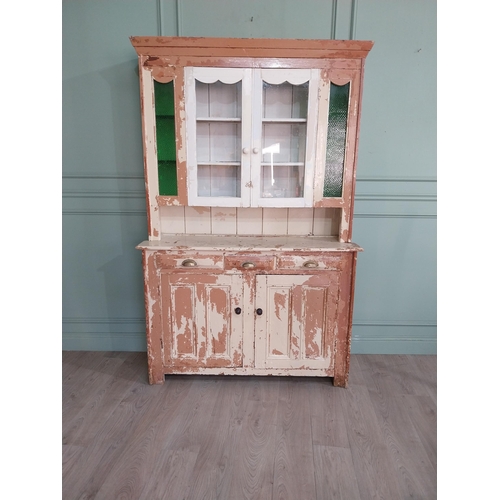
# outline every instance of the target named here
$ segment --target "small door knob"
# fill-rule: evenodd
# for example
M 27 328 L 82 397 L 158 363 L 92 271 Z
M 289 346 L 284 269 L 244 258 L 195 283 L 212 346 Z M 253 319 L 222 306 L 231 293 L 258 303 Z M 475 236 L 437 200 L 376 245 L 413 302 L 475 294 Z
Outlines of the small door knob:
M 234 310 L 237 315 L 241 314 L 241 310 L 242 311 L 240 307 L 236 307 L 235 310 Z
M 263 310 L 261 308 L 257 308 L 259 309 L 256 309 L 256 314 L 260 316 L 261 315 L 263 314 Z
M 253 153 L 256 154 L 260 151 L 259 150 L 258 148 L 253 148 Z
M 249 152 L 249 148 L 246 147 L 242 149 L 243 154 L 248 154 Z

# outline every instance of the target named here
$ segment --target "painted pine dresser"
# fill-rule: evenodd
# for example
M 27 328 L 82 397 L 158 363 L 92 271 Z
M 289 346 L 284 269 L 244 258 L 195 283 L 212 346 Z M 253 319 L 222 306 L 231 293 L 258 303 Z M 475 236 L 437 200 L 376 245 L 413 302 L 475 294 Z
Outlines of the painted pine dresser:
M 195 38 L 185 37 L 130 37 L 138 56 L 149 239 L 138 245 L 143 257 L 149 383 L 163 383 L 165 374 L 286 375 L 333 377 L 333 385 L 345 387 L 348 379 L 356 261 L 360 246 L 351 242 L 356 164 L 364 61 L 373 44 L 367 41 Z

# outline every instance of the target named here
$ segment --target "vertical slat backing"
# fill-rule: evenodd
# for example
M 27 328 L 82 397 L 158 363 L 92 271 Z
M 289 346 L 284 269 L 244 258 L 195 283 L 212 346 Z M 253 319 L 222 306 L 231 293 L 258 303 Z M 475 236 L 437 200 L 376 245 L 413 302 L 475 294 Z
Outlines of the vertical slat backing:
M 255 235 L 290 235 L 305 236 L 309 235 L 324 236 L 338 236 L 341 213 L 341 208 L 254 208 L 161 206 L 160 211 L 162 234 L 186 234 Z

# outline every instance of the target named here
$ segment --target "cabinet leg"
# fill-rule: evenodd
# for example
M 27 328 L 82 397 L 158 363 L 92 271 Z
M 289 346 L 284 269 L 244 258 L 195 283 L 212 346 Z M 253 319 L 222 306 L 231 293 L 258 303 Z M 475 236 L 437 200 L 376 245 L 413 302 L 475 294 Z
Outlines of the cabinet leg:
M 347 378 L 343 377 L 335 376 L 337 377 L 332 378 L 332 382 L 335 387 L 338 387 L 347 388 Z
M 151 385 L 156 385 L 163 384 L 165 379 L 163 371 L 157 370 L 155 370 L 153 366 L 153 368 L 148 369 L 148 373 L 149 383 Z

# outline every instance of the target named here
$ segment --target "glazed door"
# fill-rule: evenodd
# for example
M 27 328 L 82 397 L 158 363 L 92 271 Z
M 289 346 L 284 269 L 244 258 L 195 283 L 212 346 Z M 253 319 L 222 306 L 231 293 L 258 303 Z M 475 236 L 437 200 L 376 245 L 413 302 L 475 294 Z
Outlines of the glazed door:
M 327 272 L 313 275 L 260 275 L 256 277 L 255 352 L 257 368 L 295 369 L 302 368 L 333 368 L 333 329 L 336 321 L 339 290 L 338 282 L 339 272 Z
M 233 367 L 242 366 L 242 348 L 243 314 L 241 314 L 243 289 L 242 275 L 229 275 L 202 273 L 194 274 L 187 273 L 178 274 L 163 273 L 161 281 L 162 293 L 162 312 L 164 355 L 165 366 L 181 367 L 189 371 L 190 368 Z
M 252 141 L 252 186 L 251 205 L 258 207 L 311 207 L 313 202 L 313 184 L 315 161 L 318 103 L 319 70 L 305 69 L 255 69 L 253 74 Z
M 188 170 L 188 192 L 189 204 L 195 206 L 228 206 L 245 207 L 250 205 L 250 194 L 248 186 L 250 182 L 251 104 L 251 69 L 237 68 L 215 68 L 189 67 L 185 69 L 186 87 L 187 158 Z
M 189 67 L 185 69 L 186 91 L 186 108 L 188 187 L 188 202 L 193 206 L 262 207 L 313 207 L 313 185 L 315 161 L 318 103 L 319 69 L 270 69 Z

